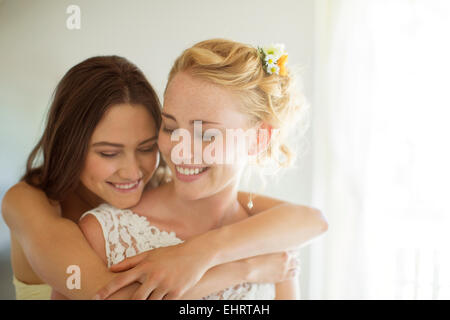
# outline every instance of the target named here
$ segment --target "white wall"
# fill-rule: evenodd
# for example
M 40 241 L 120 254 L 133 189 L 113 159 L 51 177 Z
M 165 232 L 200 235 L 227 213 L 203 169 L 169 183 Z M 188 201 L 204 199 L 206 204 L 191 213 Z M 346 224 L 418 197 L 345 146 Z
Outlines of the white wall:
M 39 1 L 5 0 L 0 3 L 0 200 L 4 193 L 23 173 L 26 157 L 42 132 L 45 116 L 53 90 L 59 80 L 70 67 L 86 58 L 96 55 L 116 54 L 126 57 L 140 67 L 161 96 L 171 64 L 181 51 L 198 41 L 218 37 L 228 38 L 257 46 L 274 42 L 284 42 L 289 53 L 290 65 L 302 67 L 306 97 L 311 98 L 313 42 L 313 0 L 283 0 L 273 1 L 239 0 L 216 1 L 204 0 L 184 1 L 169 0 L 151 1 L 135 0 L 131 1 L 43 0 Z M 264 193 L 294 202 L 310 204 L 311 166 L 310 153 L 297 162 L 297 168 L 291 170 L 275 185 L 269 185 Z M 68 30 L 66 26 L 66 8 L 71 4 L 77 4 L 81 10 L 81 30 Z M 8 247 L 9 237 L 5 223 L 0 220 L 0 247 Z M 306 262 L 303 271 L 307 272 Z

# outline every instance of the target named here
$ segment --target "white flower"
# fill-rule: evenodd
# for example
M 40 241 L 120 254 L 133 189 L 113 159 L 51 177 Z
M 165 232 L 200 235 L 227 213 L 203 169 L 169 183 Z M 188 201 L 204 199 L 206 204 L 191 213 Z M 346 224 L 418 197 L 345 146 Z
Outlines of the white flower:
M 278 65 L 274 64 L 268 64 L 267 63 L 266 68 L 267 73 L 272 74 L 277 74 L 279 73 L 279 69 L 280 69 Z
M 267 54 L 264 59 L 268 65 L 271 65 L 276 64 L 277 60 L 273 54 Z
M 285 48 L 284 44 L 271 44 L 273 45 L 263 47 L 263 49 L 266 55 L 271 55 L 277 60 L 284 54 Z

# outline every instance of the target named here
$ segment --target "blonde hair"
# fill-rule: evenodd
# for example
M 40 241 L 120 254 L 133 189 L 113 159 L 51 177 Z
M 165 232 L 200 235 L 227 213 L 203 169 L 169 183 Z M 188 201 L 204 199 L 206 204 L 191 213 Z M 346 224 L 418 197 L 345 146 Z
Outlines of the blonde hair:
M 303 96 L 297 88 L 295 78 L 290 70 L 283 76 L 267 74 L 263 69 L 261 59 L 257 49 L 252 46 L 233 41 L 222 39 L 213 39 L 200 42 L 185 50 L 176 60 L 169 74 L 168 85 L 177 73 L 186 71 L 193 76 L 230 89 L 243 101 L 244 111 L 255 123 L 262 122 L 266 123 L 274 129 L 278 129 L 278 137 L 272 137 L 270 144 L 262 158 L 275 160 L 280 167 L 287 167 L 294 161 L 295 154 L 285 141 L 291 131 L 301 116 L 302 111 L 306 109 L 307 105 Z M 257 163 L 262 163 L 260 158 Z M 285 159 L 280 159 L 280 155 Z

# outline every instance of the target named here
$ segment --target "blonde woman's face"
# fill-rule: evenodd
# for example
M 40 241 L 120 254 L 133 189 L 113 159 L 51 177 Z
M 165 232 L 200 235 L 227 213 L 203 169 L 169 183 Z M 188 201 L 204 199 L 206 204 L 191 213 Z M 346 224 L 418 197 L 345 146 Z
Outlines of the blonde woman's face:
M 162 115 L 162 123 L 159 134 L 158 143 L 161 152 L 173 173 L 174 179 L 174 184 L 177 194 L 184 199 L 195 200 L 207 197 L 218 193 L 226 188 L 236 186 L 245 163 L 241 161 L 235 161 L 231 163 L 212 163 L 204 157 L 205 153 L 215 156 L 221 153 L 224 158 L 229 150 L 225 148 L 227 144 L 226 129 L 241 129 L 246 130 L 249 126 L 248 116 L 240 111 L 240 100 L 227 89 L 194 77 L 185 72 L 180 72 L 173 77 L 166 90 Z M 211 148 L 206 152 L 208 147 L 212 146 L 213 141 L 217 142 L 218 137 L 210 137 L 211 141 L 203 141 L 202 136 L 207 136 L 210 128 L 222 134 L 223 140 L 223 148 Z M 181 129 L 190 134 L 185 142 L 185 135 L 174 141 L 173 134 L 176 129 Z M 194 132 L 194 126 L 200 123 L 195 121 L 201 121 L 201 132 Z M 178 148 L 182 145 L 190 148 Z
M 147 109 L 140 105 L 120 104 L 109 108 L 95 129 L 91 138 L 85 164 L 80 179 L 85 187 L 103 200 L 119 208 L 128 208 L 137 204 L 141 197 L 144 187 L 154 173 L 159 161 L 159 155 L 157 147 L 157 134 L 155 121 Z

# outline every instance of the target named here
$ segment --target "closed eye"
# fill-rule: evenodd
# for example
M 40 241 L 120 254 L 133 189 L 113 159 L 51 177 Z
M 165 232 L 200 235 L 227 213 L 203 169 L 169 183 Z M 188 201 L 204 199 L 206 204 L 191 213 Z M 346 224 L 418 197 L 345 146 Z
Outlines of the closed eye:
M 102 157 L 111 158 L 117 155 L 119 153 L 111 153 L 99 152 L 99 153 Z
M 145 152 L 153 152 L 156 148 L 156 144 L 153 144 L 151 147 L 143 149 L 138 150 L 141 152 L 147 153 Z
M 167 133 L 171 133 L 176 129 L 171 129 L 164 126 L 163 125 L 162 130 Z

